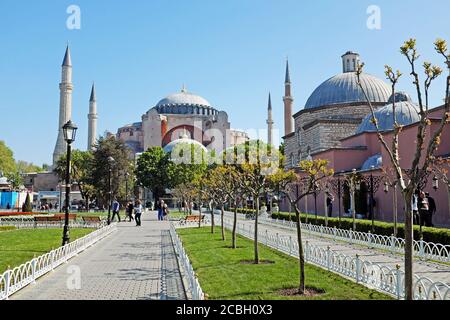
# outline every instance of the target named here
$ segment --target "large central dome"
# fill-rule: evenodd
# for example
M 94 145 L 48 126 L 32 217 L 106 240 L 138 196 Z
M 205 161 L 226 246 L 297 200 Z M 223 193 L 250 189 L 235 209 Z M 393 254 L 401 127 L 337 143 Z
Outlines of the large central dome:
M 349 72 L 339 74 L 327 80 L 316 89 L 309 98 L 305 106 L 305 109 L 309 109 L 338 104 L 357 103 L 357 102 L 366 103 L 366 100 L 362 91 L 357 82 L 357 76 L 356 72 Z M 391 88 L 383 81 L 371 75 L 364 73 L 360 75 L 361 83 L 371 102 L 380 103 L 386 103 L 391 95 Z
M 183 88 L 181 92 L 169 95 L 160 101 L 159 101 L 156 107 L 165 106 L 184 105 L 188 105 L 205 106 L 209 107 L 211 106 L 209 102 L 207 100 L 200 96 L 190 93 L 184 88 Z

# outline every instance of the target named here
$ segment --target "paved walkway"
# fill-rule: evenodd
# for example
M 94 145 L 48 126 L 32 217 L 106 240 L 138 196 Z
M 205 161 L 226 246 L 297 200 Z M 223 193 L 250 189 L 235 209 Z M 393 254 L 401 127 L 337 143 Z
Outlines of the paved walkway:
M 310 244 L 324 248 L 326 249 L 329 245 L 331 250 L 350 256 L 354 256 L 359 255 L 361 259 L 380 264 L 393 268 L 398 264 L 401 266 L 401 270 L 404 270 L 404 259 L 402 255 L 395 254 L 354 244 L 342 242 L 336 242 L 330 239 L 322 238 L 303 232 L 302 234 L 304 241 L 309 241 Z M 428 261 L 422 261 L 416 258 L 414 261 L 414 273 L 421 277 L 426 277 L 435 282 L 440 281 L 450 285 L 450 265 L 437 263 Z M 270 232 L 279 233 L 280 237 L 282 235 L 292 236 L 296 240 L 296 229 L 283 226 L 278 226 L 265 222 L 260 218 L 259 229 L 264 232 L 266 229 Z M 246 225 L 254 225 L 254 220 L 247 220 L 239 214 L 238 218 L 239 223 L 243 223 Z M 227 218 L 232 218 L 234 214 L 226 212 Z M 221 222 L 216 218 L 216 224 Z
M 151 300 L 160 299 L 165 300 L 186 299 L 185 293 L 170 235 L 168 222 L 158 222 L 155 213 L 145 213 L 142 220 L 142 227 L 136 227 L 134 223 L 123 222 L 118 224 L 118 230 L 78 256 L 70 260 L 68 264 L 61 266 L 54 271 L 39 279 L 36 284 L 31 285 L 12 296 L 10 300 Z M 81 277 L 80 288 L 76 289 L 78 269 Z

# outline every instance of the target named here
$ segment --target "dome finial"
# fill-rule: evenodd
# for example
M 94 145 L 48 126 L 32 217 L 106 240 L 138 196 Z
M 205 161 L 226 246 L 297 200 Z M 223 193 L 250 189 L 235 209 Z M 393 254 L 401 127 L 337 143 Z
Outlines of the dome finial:
M 187 93 L 187 89 L 185 84 L 183 84 L 181 92 L 183 93 Z

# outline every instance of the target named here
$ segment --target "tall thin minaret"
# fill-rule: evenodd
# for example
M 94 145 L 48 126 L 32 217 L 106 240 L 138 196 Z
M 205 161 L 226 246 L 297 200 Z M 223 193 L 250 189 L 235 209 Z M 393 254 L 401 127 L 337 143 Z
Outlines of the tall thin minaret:
M 88 143 L 87 148 L 88 150 L 92 150 L 94 145 L 96 141 L 97 131 L 97 121 L 98 117 L 97 112 L 96 95 L 95 90 L 95 84 L 92 85 L 92 86 L 89 104 L 88 125 Z
M 274 122 L 272 116 L 272 106 L 271 99 L 271 95 L 269 92 L 268 109 L 268 117 L 267 121 L 268 129 L 268 138 L 267 142 L 269 145 L 273 145 L 273 126 Z
M 71 119 L 72 113 L 72 94 L 73 90 L 72 77 L 72 66 L 71 59 L 70 50 L 69 46 L 67 46 L 64 58 L 62 65 L 62 70 L 61 83 L 59 84 L 60 92 L 59 124 L 58 125 L 58 136 L 53 155 L 53 167 L 55 167 L 58 160 L 66 151 L 66 143 L 64 139 L 64 136 L 62 127 Z
M 294 100 L 291 94 L 291 84 L 289 68 L 289 63 L 287 59 L 286 65 L 285 88 L 285 96 L 283 97 L 284 105 L 285 130 L 285 136 L 293 132 L 294 130 L 294 123 L 292 111 L 293 109 L 293 102 Z

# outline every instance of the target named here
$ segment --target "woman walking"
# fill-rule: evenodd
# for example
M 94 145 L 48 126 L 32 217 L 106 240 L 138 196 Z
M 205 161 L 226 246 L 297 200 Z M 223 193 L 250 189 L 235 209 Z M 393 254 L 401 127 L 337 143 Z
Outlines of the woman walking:
M 135 208 L 134 206 L 135 216 L 136 226 L 141 226 L 141 220 L 142 210 L 143 210 L 141 202 L 138 199 L 136 202 Z

